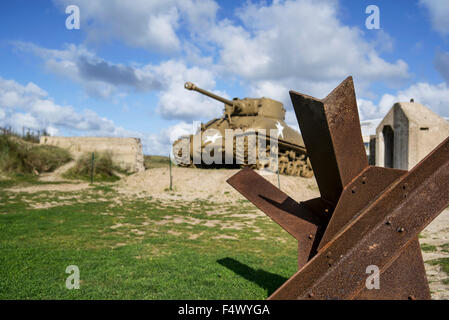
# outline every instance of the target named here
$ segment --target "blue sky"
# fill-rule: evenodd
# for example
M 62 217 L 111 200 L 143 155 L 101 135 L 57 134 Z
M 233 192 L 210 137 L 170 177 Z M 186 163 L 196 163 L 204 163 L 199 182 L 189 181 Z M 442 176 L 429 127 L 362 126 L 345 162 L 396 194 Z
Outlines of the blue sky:
M 188 80 L 225 97 L 266 96 L 282 101 L 287 109 L 286 123 L 298 128 L 287 93 L 291 89 L 322 98 L 349 74 L 354 76 L 360 115 L 363 120 L 381 118 L 396 101 L 408 101 L 411 97 L 444 117 L 449 117 L 449 0 L 352 1 L 348 0 L 250 1 L 178 0 L 146 0 L 125 1 L 111 0 L 61 0 L 45 1 L 17 0 L 0 2 L 0 126 L 11 126 L 20 132 L 23 127 L 48 130 L 55 135 L 132 136 L 141 138 L 146 154 L 168 154 L 171 139 L 190 131 L 192 120 L 205 121 L 221 115 L 223 105 L 182 88 L 183 83 Z M 80 30 L 67 30 L 65 8 L 73 3 L 80 8 Z M 380 11 L 380 29 L 369 30 L 364 26 L 368 15 L 364 12 L 368 5 L 377 5 Z

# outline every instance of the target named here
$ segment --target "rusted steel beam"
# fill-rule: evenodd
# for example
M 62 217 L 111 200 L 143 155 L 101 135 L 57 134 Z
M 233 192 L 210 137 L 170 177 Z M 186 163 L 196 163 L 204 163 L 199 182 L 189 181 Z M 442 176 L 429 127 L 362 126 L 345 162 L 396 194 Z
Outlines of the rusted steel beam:
M 349 184 L 345 187 L 332 217 L 329 222 L 319 245 L 318 251 L 333 238 L 346 225 L 352 221 L 361 213 L 363 209 L 373 202 L 383 191 L 397 179 L 408 171 L 402 170 L 369 166 L 364 170 Z M 374 290 L 364 289 L 355 299 L 372 299 L 376 300 L 385 299 L 430 299 L 430 292 L 428 286 L 427 279 L 423 262 L 418 238 L 415 238 L 411 245 L 401 251 L 400 256 L 385 271 L 382 275 L 382 288 Z
M 322 198 L 336 205 L 345 186 L 355 177 L 368 166 L 368 163 L 362 138 L 353 81 L 352 77 L 348 77 L 325 98 L 322 100 L 290 90 L 290 95 L 306 147 L 320 192 Z
M 316 238 L 319 228 L 323 226 L 326 216 L 312 210 L 317 206 L 312 200 L 312 205 L 298 203 L 251 169 L 245 168 L 227 180 L 227 182 L 258 208 L 276 222 L 298 241 L 298 264 L 300 268 L 307 262 L 311 254 L 312 250 L 317 248 L 320 238 Z
M 361 135 L 353 82 L 350 76 L 322 100 L 291 91 L 290 94 L 319 188 L 321 197 L 298 203 L 294 201 L 270 183 L 251 170 L 245 169 L 229 179 L 229 183 L 298 240 L 299 244 L 298 257 L 299 271 L 273 294 L 271 299 L 430 299 L 430 294 L 417 235 L 449 204 L 449 137 L 409 172 L 400 170 L 368 166 Z M 380 290 L 365 288 L 366 267 L 376 265 L 380 271 Z
M 312 298 L 323 299 L 356 299 L 365 287 L 367 265 L 377 265 L 381 271 L 381 280 L 383 274 L 402 253 L 425 227 L 443 210 L 449 205 L 449 137 L 433 151 L 409 172 L 398 179 L 373 202 L 359 214 L 357 218 L 348 225 L 320 250 L 318 254 L 276 291 L 271 295 L 270 299 L 308 299 Z M 410 265 L 400 265 L 400 270 L 406 271 Z
M 358 216 L 363 208 L 367 207 L 371 203 L 389 186 L 397 179 L 408 171 L 402 170 L 369 166 L 362 171 L 358 176 L 345 187 L 340 198 L 319 245 L 318 251 L 326 244 L 347 224 Z
M 416 236 L 401 252 L 399 256 L 391 262 L 391 264 L 385 271 L 381 273 L 380 280 L 380 288 L 370 290 L 366 288 L 362 289 L 359 294 L 354 298 L 357 300 L 429 300 L 431 296 L 419 242 Z

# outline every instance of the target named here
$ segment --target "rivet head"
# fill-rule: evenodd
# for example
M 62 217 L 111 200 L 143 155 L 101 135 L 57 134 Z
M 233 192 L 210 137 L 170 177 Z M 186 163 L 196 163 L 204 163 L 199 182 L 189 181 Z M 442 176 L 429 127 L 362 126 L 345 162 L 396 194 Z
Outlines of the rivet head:
M 387 220 L 386 223 L 386 225 L 391 225 L 391 221 L 389 220 Z
M 313 238 L 313 235 L 311 234 L 309 234 L 308 238 L 311 239 Z
M 416 300 L 415 296 L 411 295 L 407 298 L 410 300 Z
M 398 227 L 400 228 L 397 228 L 397 232 L 401 233 L 405 231 L 406 230 L 402 227 Z

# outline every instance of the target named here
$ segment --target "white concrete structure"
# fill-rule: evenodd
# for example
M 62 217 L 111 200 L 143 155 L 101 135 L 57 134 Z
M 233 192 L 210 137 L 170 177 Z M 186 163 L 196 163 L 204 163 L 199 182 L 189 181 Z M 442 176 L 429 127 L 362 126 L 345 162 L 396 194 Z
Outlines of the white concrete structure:
M 97 137 L 65 137 L 41 136 L 40 140 L 40 144 L 43 144 L 57 146 L 69 150 L 72 155 L 75 159 L 79 158 L 83 153 L 96 151 L 99 152 L 110 152 L 112 156 L 112 160 L 121 168 L 130 172 L 139 172 L 144 171 L 144 161 L 142 149 L 142 145 L 140 139 L 134 138 Z
M 418 103 L 412 102 L 397 102 L 393 106 L 377 127 L 376 132 L 376 165 L 386 167 L 409 170 L 413 167 L 440 143 L 449 136 L 449 122 L 444 119 L 426 107 Z

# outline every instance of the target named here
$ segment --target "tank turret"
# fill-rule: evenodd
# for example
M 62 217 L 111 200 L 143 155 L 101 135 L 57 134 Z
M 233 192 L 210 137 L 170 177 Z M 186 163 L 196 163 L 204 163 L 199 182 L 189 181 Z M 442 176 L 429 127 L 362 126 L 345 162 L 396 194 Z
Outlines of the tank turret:
M 281 120 L 285 120 L 285 113 L 286 111 L 281 102 L 268 98 L 263 97 L 261 98 L 246 98 L 242 99 L 234 98 L 233 100 L 229 100 L 201 88 L 190 82 L 186 82 L 184 86 L 187 90 L 191 90 L 196 91 L 211 98 L 219 101 L 225 104 L 225 109 L 224 111 L 230 122 L 232 122 L 232 116 L 262 116 Z

